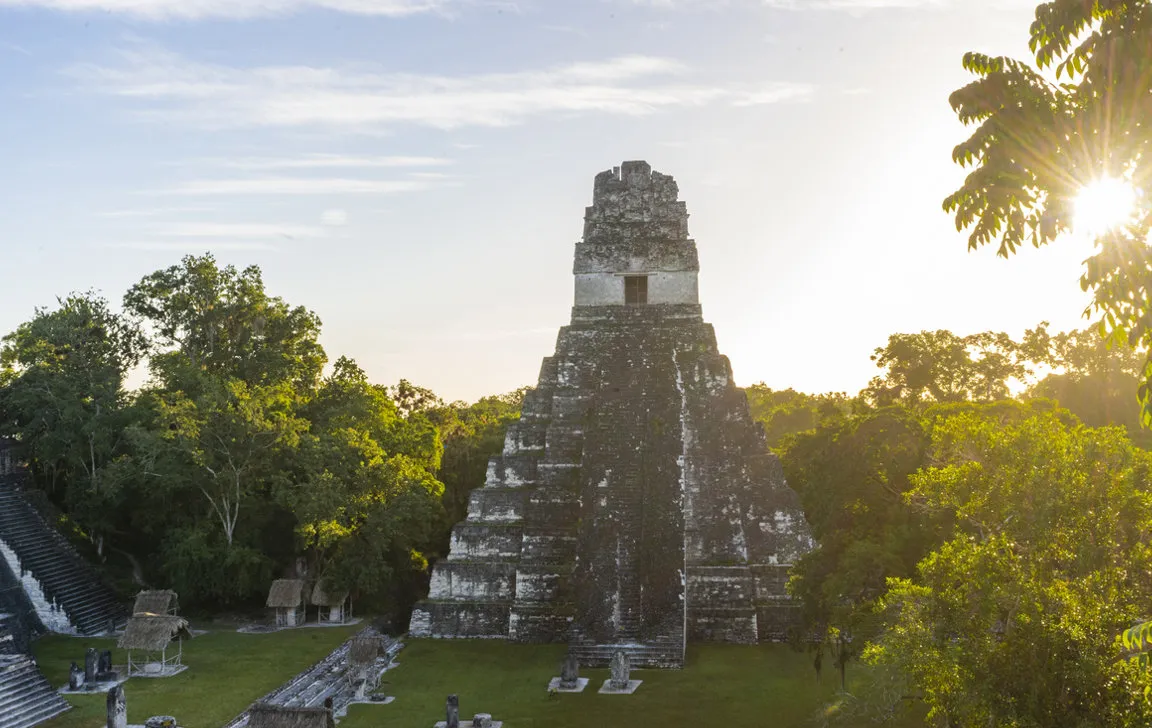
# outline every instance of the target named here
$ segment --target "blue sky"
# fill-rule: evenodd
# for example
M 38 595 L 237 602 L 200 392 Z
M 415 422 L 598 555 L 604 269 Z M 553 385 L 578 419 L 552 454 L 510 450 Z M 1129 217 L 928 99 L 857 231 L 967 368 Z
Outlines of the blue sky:
M 269 291 L 319 313 L 329 356 L 350 355 L 383 384 L 405 377 L 452 399 L 470 399 L 532 383 L 572 305 L 571 257 L 595 173 L 634 158 L 677 178 L 701 256 L 701 301 L 740 382 L 813 391 L 856 391 L 875 373 L 868 354 L 894 332 L 936 328 L 1021 331 L 1045 319 L 1058 329 L 1084 326 L 1078 276 L 1090 245 L 1074 239 L 1003 262 L 989 250 L 970 253 L 939 204 L 964 176 L 950 161 L 951 148 L 966 136 L 947 105 L 949 92 L 969 81 L 959 64 L 965 50 L 1024 55 L 1034 1 L 1018 0 L 0 0 L 0 242 L 6 274 L 0 292 L 0 330 L 8 331 L 59 295 L 94 288 L 116 301 L 134 281 L 189 254 L 211 251 L 221 262 L 262 267 Z

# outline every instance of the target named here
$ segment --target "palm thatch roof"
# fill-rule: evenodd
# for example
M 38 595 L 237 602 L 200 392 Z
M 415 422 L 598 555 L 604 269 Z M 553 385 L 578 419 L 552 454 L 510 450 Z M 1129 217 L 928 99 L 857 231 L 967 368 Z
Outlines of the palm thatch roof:
M 186 639 L 191 638 L 187 620 L 176 616 L 148 614 L 144 615 L 136 615 L 130 618 L 123 634 L 118 641 L 118 647 L 122 649 L 137 650 L 160 651 L 175 639 Z
M 176 592 L 169 590 L 154 590 L 150 591 L 141 591 L 136 597 L 132 614 L 144 614 L 165 615 L 178 609 L 178 601 Z
M 318 580 L 311 593 L 311 604 L 315 606 L 333 607 L 342 606 L 348 596 L 348 591 L 328 591 L 326 580 Z
M 295 608 L 303 605 L 304 581 L 299 579 L 278 579 L 273 582 L 270 588 L 266 605 L 275 608 Z
M 377 635 L 361 633 L 351 639 L 349 647 L 349 661 L 355 665 L 366 665 L 375 662 L 380 653 L 380 640 Z
M 334 728 L 335 723 L 328 709 L 320 707 L 288 707 L 262 703 L 255 703 L 249 709 L 248 728 Z

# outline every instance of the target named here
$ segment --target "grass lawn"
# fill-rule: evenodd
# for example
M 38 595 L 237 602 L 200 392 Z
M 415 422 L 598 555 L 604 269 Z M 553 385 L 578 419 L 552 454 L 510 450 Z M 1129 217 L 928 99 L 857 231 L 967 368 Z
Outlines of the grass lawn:
M 183 728 L 219 728 L 243 711 L 250 703 L 274 689 L 333 650 L 361 626 L 297 629 L 268 634 L 241 634 L 225 629 L 196 637 L 184 645 L 184 662 L 190 668 L 171 678 L 131 678 L 124 686 L 127 698 L 129 722 L 141 724 L 151 715 L 174 715 Z M 70 661 L 82 665 L 86 648 L 112 649 L 115 664 L 126 664 L 126 655 L 114 645 L 116 640 L 50 636 L 35 641 L 33 650 L 40 667 L 55 688 L 67 684 Z M 65 696 L 75 708 L 44 724 L 40 728 L 97 728 L 105 725 L 105 696 L 99 695 Z
M 557 675 L 566 647 L 523 645 L 494 641 L 409 640 L 397 658 L 398 666 L 385 673 L 386 691 L 397 699 L 387 706 L 352 705 L 340 728 L 431 728 L 436 720 L 443 720 L 445 700 L 450 692 L 459 695 L 462 725 L 468 725 L 473 714 L 486 711 L 509 728 L 677 728 L 681 726 L 738 726 L 784 728 L 808 726 L 833 695 L 839 678 L 833 669 L 825 669 L 822 685 L 817 684 L 809 655 L 796 653 L 782 645 L 690 645 L 685 670 L 634 670 L 632 678 L 644 681 L 633 695 L 600 695 L 596 692 L 608 675 L 608 669 L 581 670 L 581 676 L 592 678 L 583 693 L 548 698 L 546 688 L 550 677 Z M 857 665 L 850 665 L 848 674 L 850 691 Z M 911 723 L 902 728 L 913 728 L 923 723 Z
M 474 712 L 489 712 L 509 728 L 671 728 L 681 726 L 768 726 L 782 728 L 809 726 L 835 692 L 838 675 L 826 668 L 822 685 L 816 682 L 809 655 L 793 653 L 787 646 L 690 645 L 685 670 L 635 670 L 632 677 L 645 681 L 634 695 L 598 695 L 596 691 L 608 676 L 607 669 L 581 670 L 591 681 L 583 693 L 547 698 L 546 683 L 557 673 L 566 648 L 562 645 L 525 645 L 483 640 L 409 640 L 397 659 L 399 665 L 385 674 L 385 691 L 397 697 L 393 703 L 381 706 L 353 705 L 340 728 L 429 728 L 444 717 L 445 698 L 452 692 L 460 696 L 462 725 L 468 725 Z M 172 714 L 187 728 L 219 728 L 249 705 L 328 653 L 360 627 L 289 630 L 271 634 L 239 634 L 225 629 L 195 638 L 185 646 L 186 672 L 169 679 L 133 678 L 126 683 L 130 722 L 141 723 L 151 715 Z M 111 640 L 59 637 L 41 638 L 34 646 L 37 659 L 50 681 L 58 687 L 66 682 L 69 661 L 82 661 L 86 646 L 113 650 L 117 664 L 124 659 Z M 48 723 L 44 728 L 97 728 L 103 725 L 104 695 L 69 697 L 76 708 Z M 849 667 L 849 690 L 862 669 L 855 663 Z M 910 722 L 900 728 L 919 728 L 923 723 Z

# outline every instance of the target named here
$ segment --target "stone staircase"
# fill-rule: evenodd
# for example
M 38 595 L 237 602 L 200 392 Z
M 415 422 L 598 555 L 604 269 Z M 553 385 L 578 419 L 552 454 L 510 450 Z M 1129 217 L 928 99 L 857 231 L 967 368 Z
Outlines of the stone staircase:
M 354 697 L 354 688 L 345 675 L 349 664 L 349 653 L 353 638 L 348 640 L 331 653 L 278 688 L 264 696 L 259 702 L 286 707 L 313 707 L 322 706 L 327 698 L 332 698 L 334 714 L 338 716 L 343 714 Z M 397 640 L 381 635 L 384 645 L 382 655 L 377 664 L 388 665 L 404 645 Z M 244 728 L 248 725 L 249 715 L 247 710 L 229 723 L 225 728 Z
M 613 655 L 618 651 L 623 651 L 628 655 L 631 668 L 682 668 L 684 660 L 684 644 L 682 638 L 678 641 L 673 637 L 647 641 L 643 644 L 632 643 L 612 644 L 573 641 L 569 647 L 569 653 L 575 655 L 582 667 L 607 667 Z
M 40 672 L 34 658 L 18 650 L 9 627 L 8 615 L 0 615 L 0 728 L 30 728 L 68 710 L 71 706 L 58 695 Z
M 127 608 L 101 580 L 92 567 L 71 546 L 66 539 L 48 524 L 25 499 L 12 479 L 0 479 L 0 540 L 15 554 L 22 572 L 30 573 L 39 583 L 46 601 L 62 608 L 76 633 L 87 636 L 102 634 L 123 627 L 127 619 Z

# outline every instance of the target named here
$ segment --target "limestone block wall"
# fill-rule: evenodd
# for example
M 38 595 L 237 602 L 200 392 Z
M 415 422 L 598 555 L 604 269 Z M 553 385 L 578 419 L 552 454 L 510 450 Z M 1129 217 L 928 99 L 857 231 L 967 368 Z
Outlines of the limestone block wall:
M 648 274 L 647 286 L 648 304 L 698 304 L 698 275 L 693 271 L 658 271 L 650 269 L 636 270 L 629 266 L 639 265 L 638 261 L 624 261 L 621 268 L 613 272 L 580 273 L 575 276 L 575 306 L 625 305 L 624 276 L 631 272 Z

